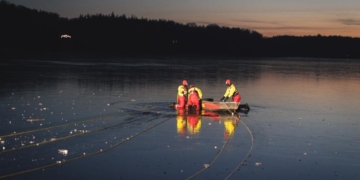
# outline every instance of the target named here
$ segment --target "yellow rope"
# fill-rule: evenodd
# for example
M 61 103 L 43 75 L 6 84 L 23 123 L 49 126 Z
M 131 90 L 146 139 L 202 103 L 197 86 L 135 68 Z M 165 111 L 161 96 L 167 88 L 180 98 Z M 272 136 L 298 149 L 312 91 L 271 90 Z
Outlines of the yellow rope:
M 203 172 L 205 170 L 209 168 L 217 159 L 221 153 L 224 149 L 228 142 L 230 138 L 235 133 L 233 133 L 227 138 L 226 142 L 225 142 L 220 150 L 213 159 L 209 165 L 210 166 L 205 167 L 197 172 L 191 176 L 187 178 L 187 180 L 191 179 Z M 231 112 L 227 105 L 228 104 L 224 104 L 227 106 L 227 110 L 231 113 L 234 113 L 232 112 Z M 240 120 L 240 118 L 239 117 L 241 116 L 237 116 L 239 119 L 237 120 Z M 237 127 L 235 127 L 234 132 L 236 128 Z
M 213 159 L 209 165 L 210 166 L 205 167 L 194 174 L 187 178 L 187 180 L 191 179 L 198 175 L 205 170 L 211 167 L 211 166 L 217 159 L 221 153 L 224 149 L 229 140 L 232 135 L 232 133 L 227 139 L 220 150 Z
M 143 133 L 167 121 L 173 117 L 173 116 L 170 117 L 160 122 L 134 135 L 127 138 L 104 150 L 97 151 L 90 154 L 85 154 L 87 155 L 77 157 L 64 161 L 63 161 L 60 163 L 55 163 L 39 167 L 22 171 L 11 174 L 0 176 L 0 178 L 6 178 L 18 175 L 35 171 L 51 167 L 57 165 L 65 163 L 70 162 L 81 159 L 87 157 L 102 153 L 110 150 L 130 140 Z
M 236 170 L 240 169 L 240 167 L 247 158 L 249 157 L 252 150 L 254 141 L 252 133 L 248 127 L 244 122 L 240 120 L 240 116 L 236 111 L 233 112 L 230 110 L 226 103 L 225 104 L 227 107 L 227 109 L 233 116 L 235 112 L 236 116 L 241 123 L 245 126 L 250 134 L 252 142 L 251 148 L 250 149 L 248 153 L 241 163 L 226 177 L 226 179 L 230 178 L 236 171 Z M 217 154 L 209 165 L 208 167 L 205 167 L 188 178 L 186 179 L 188 180 L 193 178 L 198 175 L 206 169 L 210 167 L 215 161 L 219 156 L 220 154 L 223 150 L 228 142 L 230 138 L 234 133 L 232 133 L 228 138 L 221 149 Z M 235 132 L 235 129 L 234 130 Z
M 225 179 L 226 180 L 230 178 L 236 171 L 237 170 L 239 170 L 241 166 L 244 162 L 250 155 L 250 154 L 252 151 L 254 143 L 254 139 L 251 131 L 247 125 L 242 121 L 240 121 L 246 128 L 248 131 L 251 137 L 251 146 L 246 156 L 245 157 L 239 164 Z

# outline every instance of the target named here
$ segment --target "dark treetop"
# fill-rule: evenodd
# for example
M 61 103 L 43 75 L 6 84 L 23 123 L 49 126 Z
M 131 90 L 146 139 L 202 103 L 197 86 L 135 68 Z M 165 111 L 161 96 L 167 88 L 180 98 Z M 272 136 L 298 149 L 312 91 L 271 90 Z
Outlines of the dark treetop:
M 77 18 L 70 19 L 60 17 L 58 14 L 26 8 L 22 6 L 18 6 L 3 0 L 0 3 L 0 20 L 1 24 L 0 51 L 3 55 L 15 52 L 32 51 L 61 52 L 90 52 L 113 53 L 131 55 L 163 55 L 182 56 L 186 55 L 244 57 L 300 57 L 335 58 L 360 58 L 360 38 L 333 36 L 286 36 L 279 36 L 268 38 L 257 32 L 248 29 L 221 27 L 215 23 L 205 26 L 200 26 L 193 23 L 182 24 L 167 20 L 152 20 L 144 18 L 138 18 L 134 16 L 128 17 L 124 15 L 118 16 L 113 13 L 109 15 L 98 14 L 94 15 L 81 15 Z M 70 35 L 72 38 L 60 38 L 65 34 Z

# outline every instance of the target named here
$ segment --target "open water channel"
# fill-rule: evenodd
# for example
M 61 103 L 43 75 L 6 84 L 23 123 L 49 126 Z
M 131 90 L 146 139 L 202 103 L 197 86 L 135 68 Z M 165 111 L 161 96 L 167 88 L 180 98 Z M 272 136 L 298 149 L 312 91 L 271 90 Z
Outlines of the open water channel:
M 352 60 L 306 59 L 299 58 L 271 59 L 196 59 L 186 58 L 142 59 L 120 58 L 94 59 L 80 58 L 50 58 L 48 59 L 15 59 L 0 63 L 0 177 L 6 179 L 207 179 L 337 179 L 360 179 L 360 63 Z M 205 98 L 220 99 L 226 91 L 225 81 L 228 77 L 235 84 L 242 97 L 242 104 L 248 103 L 251 109 L 247 114 L 239 113 L 240 117 L 228 115 L 192 115 L 182 114 L 168 106 L 176 100 L 177 88 L 184 79 L 202 89 Z

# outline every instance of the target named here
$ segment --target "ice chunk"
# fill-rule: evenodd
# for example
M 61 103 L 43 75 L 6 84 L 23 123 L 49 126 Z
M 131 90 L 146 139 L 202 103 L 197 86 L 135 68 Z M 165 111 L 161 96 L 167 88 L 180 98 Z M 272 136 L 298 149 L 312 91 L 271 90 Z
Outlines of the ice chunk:
M 63 155 L 66 156 L 68 154 L 68 150 L 64 149 L 59 149 L 58 152 Z

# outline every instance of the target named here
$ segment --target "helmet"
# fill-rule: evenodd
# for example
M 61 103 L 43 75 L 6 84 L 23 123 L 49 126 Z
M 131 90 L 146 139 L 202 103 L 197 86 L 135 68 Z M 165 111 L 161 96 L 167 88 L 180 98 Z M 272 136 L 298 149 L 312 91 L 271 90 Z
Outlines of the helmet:
M 182 83 L 182 85 L 188 85 L 187 81 L 185 80 L 183 80 Z
M 190 88 L 194 87 L 194 85 L 190 85 Z
M 225 84 L 228 85 L 232 84 L 231 83 L 230 79 L 227 79 Z

